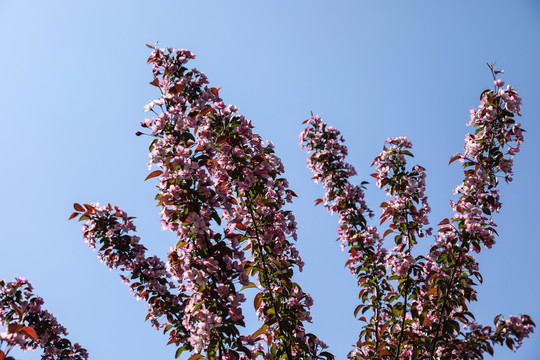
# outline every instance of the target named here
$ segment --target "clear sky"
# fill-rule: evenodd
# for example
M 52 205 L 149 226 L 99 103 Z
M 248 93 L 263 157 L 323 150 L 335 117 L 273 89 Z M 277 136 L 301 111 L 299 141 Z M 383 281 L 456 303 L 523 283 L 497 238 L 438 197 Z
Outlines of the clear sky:
M 312 331 L 329 344 L 337 359 L 344 359 L 361 328 L 352 313 L 357 302 L 355 279 L 343 266 L 346 256 L 335 242 L 337 219 L 312 203 L 323 193 L 305 166 L 306 155 L 297 144 L 302 122 L 313 111 L 343 132 L 350 150 L 350 161 L 358 168 L 358 181 L 369 179 L 370 165 L 388 136 L 406 136 L 413 141 L 416 161 L 427 169 L 427 182 L 434 224 L 451 214 L 448 206 L 453 187 L 462 180 L 459 164 L 447 165 L 451 155 L 462 150 L 469 109 L 478 105 L 480 92 L 493 85 L 486 61 L 496 61 L 506 72 L 502 79 L 516 87 L 523 99 L 523 127 L 527 130 L 525 143 L 515 162 L 515 182 L 501 187 L 503 210 L 495 217 L 501 235 L 495 247 L 478 257 L 485 282 L 472 309 L 480 322 L 491 325 L 494 315 L 529 314 L 540 324 L 538 265 L 540 256 L 538 243 L 540 123 L 540 3 L 536 1 L 279 1 L 120 1 L 0 0 L 0 104 L 2 109 L 0 200 L 0 278 L 28 277 L 47 306 L 70 331 L 70 338 L 88 349 L 92 359 L 174 359 L 174 348 L 165 346 L 167 338 L 144 323 L 146 305 L 133 299 L 117 274 L 108 271 L 81 239 L 80 223 L 67 221 L 74 202 L 116 203 L 137 219 L 138 232 L 150 252 L 164 256 L 174 241 L 172 234 L 160 231 L 158 208 L 154 207 L 155 182 L 146 181 L 149 138 L 133 136 L 144 116 L 143 105 L 159 95 L 148 82 L 152 80 L 145 43 L 159 42 L 162 47 L 188 48 L 199 56 L 191 65 L 205 72 L 226 102 L 234 104 L 252 121 L 261 137 L 272 140 L 283 160 L 291 186 L 299 196 L 293 207 L 299 226 L 298 246 L 307 266 L 296 279 L 314 298 Z M 540 354 L 540 329 L 516 354 L 497 347 L 495 359 L 537 360 Z M 370 183 L 366 195 L 371 207 L 376 209 L 384 195 Z M 39 359 L 39 353 L 14 354 L 19 359 Z

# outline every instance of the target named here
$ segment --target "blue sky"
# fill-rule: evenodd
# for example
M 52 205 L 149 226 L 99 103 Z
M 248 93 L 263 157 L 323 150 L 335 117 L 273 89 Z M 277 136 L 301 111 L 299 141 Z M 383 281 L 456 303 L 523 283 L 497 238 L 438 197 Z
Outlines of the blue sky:
M 527 132 L 525 142 L 515 162 L 515 182 L 501 187 L 503 210 L 496 216 L 500 237 L 495 247 L 478 257 L 485 282 L 479 291 L 479 302 L 471 306 L 480 321 L 487 324 L 499 313 L 506 315 L 528 313 L 540 324 L 538 266 L 539 257 L 538 230 L 540 127 L 539 83 L 540 3 L 536 1 L 334 1 L 160 1 L 49 1 L 1 0 L 0 5 L 0 99 L 3 129 L 0 136 L 3 170 L 0 182 L 0 278 L 27 277 L 74 340 L 88 348 L 92 359 L 173 359 L 175 349 L 165 346 L 167 339 L 144 322 L 146 305 L 133 299 L 117 274 L 106 269 L 82 240 L 79 223 L 67 221 L 74 202 L 116 203 L 137 219 L 138 231 L 150 253 L 164 255 L 174 240 L 172 234 L 161 232 L 153 182 L 146 181 L 148 138 L 133 136 L 144 116 L 143 105 L 157 96 L 146 60 L 150 51 L 143 45 L 157 41 L 164 47 L 188 48 L 199 56 L 192 64 L 207 74 L 226 102 L 234 104 L 252 121 L 261 137 L 272 140 L 284 162 L 291 187 L 299 196 L 293 206 L 299 226 L 298 247 L 307 265 L 296 279 L 314 298 L 312 331 L 328 343 L 339 360 L 344 358 L 360 329 L 352 314 L 357 301 L 356 281 L 343 266 L 346 258 L 335 241 L 337 218 L 312 205 L 323 189 L 313 183 L 297 141 L 303 122 L 312 111 L 343 132 L 360 181 L 369 178 L 369 166 L 389 136 L 406 136 L 413 141 L 416 161 L 427 169 L 427 183 L 434 224 L 451 214 L 448 202 L 461 178 L 459 165 L 446 166 L 451 155 L 462 150 L 469 109 L 478 105 L 479 94 L 492 84 L 486 61 L 496 61 L 506 72 L 502 79 L 515 86 L 524 100 L 522 123 Z M 494 359 L 539 359 L 540 330 L 515 354 L 497 347 Z M 366 195 L 371 207 L 376 209 L 385 196 L 370 183 Z M 15 354 L 18 359 L 39 359 L 39 353 Z

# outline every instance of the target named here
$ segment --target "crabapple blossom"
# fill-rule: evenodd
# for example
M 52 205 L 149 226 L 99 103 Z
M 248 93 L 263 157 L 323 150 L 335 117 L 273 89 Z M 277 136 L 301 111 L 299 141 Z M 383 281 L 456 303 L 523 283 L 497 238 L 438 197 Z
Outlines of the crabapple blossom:
M 135 298 L 148 303 L 147 321 L 168 335 L 168 343 L 177 347 L 176 358 L 184 351 L 193 352 L 191 359 L 257 360 L 334 359 L 324 342 L 306 330 L 313 299 L 292 278 L 305 265 L 294 244 L 297 239 L 296 218 L 288 208 L 296 194 L 289 186 L 281 159 L 274 153 L 274 145 L 254 132 L 254 125 L 232 105 L 227 105 L 203 72 L 185 65 L 196 57 L 189 50 L 151 47 L 152 83 L 161 93 L 142 108 L 147 116 L 140 124 L 143 130 L 134 134 L 151 136 L 148 165 L 153 170 L 146 179 L 156 178 L 161 228 L 177 236 L 165 261 L 156 256 L 148 256 L 131 217 L 119 207 L 75 203 L 71 219 L 87 220 L 82 227 L 83 238 L 107 267 L 116 270 Z M 499 178 L 512 182 L 514 159 L 523 141 L 523 131 L 514 116 L 521 115 L 521 100 L 514 88 L 495 76 L 502 73 L 490 65 L 494 88 L 482 93 L 479 108 L 470 110 L 470 123 L 476 131 L 466 135 L 463 153 L 453 156 L 450 162 L 461 161 L 465 177 L 453 192 L 459 198 L 449 201 L 453 214 L 440 222 L 435 235 L 429 224 L 430 207 L 426 193 L 426 169 L 420 165 L 410 165 L 412 142 L 405 137 L 389 138 L 373 162 L 375 183 L 389 198 L 380 205 L 380 223 L 371 225 L 374 213 L 365 202 L 366 180 L 357 185 L 350 180 L 358 172 L 345 160 L 349 152 L 339 131 L 312 114 L 299 142 L 310 154 L 306 164 L 324 188 L 324 195 L 315 201 L 339 216 L 338 241 L 348 253 L 346 267 L 357 278 L 359 303 L 353 314 L 363 324 L 357 342 L 347 355 L 347 360 L 482 359 L 485 353 L 494 354 L 493 345 L 505 345 L 516 351 L 534 330 L 535 324 L 528 315 L 495 317 L 492 327 L 477 323 L 467 306 L 477 299 L 475 286 L 483 281 L 474 254 L 494 246 L 497 233 L 493 215 L 502 209 Z M 31 284 L 23 278 L 7 283 L 0 279 L 0 324 L 6 331 L 0 332 L 0 345 L 7 344 L 5 351 L 0 348 L 0 360 L 15 346 L 25 349 L 44 348 L 42 359 L 88 359 L 88 351 L 64 337 L 68 334 L 52 314 L 42 308 L 43 300 L 33 294 Z M 256 332 L 244 334 L 246 288 L 257 291 L 252 302 L 261 326 Z M 428 254 L 418 255 L 413 250 L 418 242 L 433 239 Z
M 327 346 L 313 334 L 306 333 L 304 323 L 312 320 L 308 309 L 314 301 L 291 278 L 296 267 L 301 271 L 303 262 L 292 242 L 297 239 L 295 216 L 285 207 L 295 195 L 282 175 L 284 169 L 270 142 L 264 143 L 259 135 L 253 132 L 251 121 L 238 114 L 234 105 L 226 105 L 219 96 L 219 89 L 209 87 L 207 77 L 197 69 L 186 69 L 185 64 L 196 56 L 187 50 L 162 49 L 154 48 L 149 60 L 153 67 L 154 80 L 150 83 L 159 88 L 161 96 L 145 105 L 144 111 L 153 115 L 140 124 L 154 139 L 150 146 L 149 167 L 158 167 L 147 178 L 159 177 L 158 194 L 162 228 L 174 232 L 178 238 L 176 245 L 172 247 L 165 264 L 155 257 L 147 257 L 138 237 L 128 234 L 136 229 L 122 209 L 95 205 L 75 205 L 77 212 L 71 216 L 88 220 L 83 229 L 85 239 L 91 247 L 101 246 L 97 256 L 108 266 L 130 274 L 122 277 L 136 297 L 149 302 L 149 317 L 155 327 L 169 331 L 169 342 L 184 350 L 207 354 L 209 358 L 251 359 L 298 358 L 309 359 L 334 358 L 323 349 Z M 243 304 L 245 297 L 241 292 L 246 288 L 259 288 L 255 300 L 255 310 L 264 325 L 253 335 L 241 335 L 239 328 L 244 326 Z
M 149 164 L 161 168 L 159 175 L 158 198 L 160 202 L 163 228 L 175 231 L 179 237 L 179 243 L 169 256 L 168 269 L 174 277 L 188 282 L 178 290 L 192 292 L 192 297 L 210 307 L 214 315 L 228 314 L 226 323 L 212 323 L 213 332 L 199 350 L 218 354 L 229 349 L 211 348 L 212 336 L 222 342 L 223 332 L 237 333 L 236 326 L 243 325 L 243 315 L 239 304 L 244 298 L 239 296 L 223 297 L 224 286 L 231 294 L 238 294 L 237 283 L 251 287 L 247 274 L 254 275 L 262 290 L 257 296 L 259 317 L 267 327 L 269 346 L 273 338 L 279 345 L 277 352 L 292 357 L 292 345 L 303 342 L 305 330 L 302 322 L 310 319 L 305 294 L 295 295 L 290 277 L 295 266 L 302 267 L 303 263 L 289 238 L 296 239 L 296 225 L 293 214 L 281 208 L 295 196 L 285 179 L 279 177 L 283 171 L 281 160 L 274 155 L 271 142 L 265 145 L 260 137 L 252 131 L 251 121 L 237 114 L 238 109 L 231 105 L 226 105 L 219 96 L 219 89 L 207 87 L 207 76 L 195 69 L 189 70 L 183 65 L 195 56 L 186 50 L 155 49 L 150 57 L 155 77 L 153 84 L 159 87 L 162 97 L 148 104 L 158 117 L 144 123 L 143 128 L 151 125 L 152 135 L 156 138 L 152 144 Z M 296 351 L 298 356 L 312 356 L 310 345 L 305 343 Z M 217 294 L 228 311 L 223 312 L 212 305 Z M 193 329 L 198 345 L 202 337 L 199 330 Z M 237 338 L 235 347 L 234 352 L 244 346 Z M 219 232 L 222 220 L 226 222 Z M 160 107 L 161 112 L 156 112 L 156 105 Z M 296 306 L 287 307 L 290 302 Z
M 392 199 L 382 203 L 381 225 L 388 220 L 393 221 L 382 237 L 375 227 L 369 225 L 366 215 L 373 216 L 364 200 L 365 181 L 359 186 L 350 183 L 349 178 L 356 174 L 354 167 L 344 161 L 347 151 L 339 131 L 327 125 L 317 115 L 304 122 L 310 124 L 300 136 L 300 142 L 311 154 L 307 161 L 308 167 L 313 171 L 315 182 L 321 182 L 325 190 L 324 198 L 316 200 L 316 204 L 323 203 L 328 210 L 338 213 L 341 226 L 337 229 L 342 247 L 349 252 L 348 268 L 357 276 L 361 288 L 359 296 L 363 302 L 355 310 L 355 316 L 360 312 L 372 315 L 370 319 L 359 317 L 364 324 L 357 345 L 348 355 L 348 359 L 465 359 L 482 359 L 485 352 L 493 354 L 493 344 L 505 344 L 515 351 L 534 329 L 534 324 L 528 315 L 512 316 L 507 321 L 499 315 L 494 321 L 496 329 L 478 324 L 467 308 L 467 303 L 476 300 L 475 280 L 482 281 L 478 265 L 471 253 L 494 246 L 496 224 L 490 216 L 501 208 L 498 180 L 501 174 L 508 183 L 512 180 L 513 156 L 518 152 L 523 139 L 521 125 L 514 120 L 514 114 L 520 115 L 521 99 L 513 88 L 496 79 L 494 74 L 503 73 L 490 66 L 497 91 L 484 91 L 478 110 L 472 108 L 470 124 L 476 128 L 475 134 L 466 134 L 464 152 L 453 157 L 451 162 L 458 159 L 463 163 L 465 180 L 453 190 L 461 198 L 450 203 L 455 215 L 442 221 L 429 254 L 412 257 L 411 250 L 419 238 L 431 237 L 432 229 L 427 227 L 430 209 L 425 194 L 425 169 L 418 165 L 407 171 L 406 158 L 410 155 L 411 143 L 405 137 L 388 139 L 381 154 L 375 158 L 376 173 L 372 174 L 378 187 L 382 188 Z M 394 247 L 386 250 L 382 238 L 394 233 Z
M 0 279 L 0 326 L 7 328 L 7 332 L 0 332 L 0 346 L 6 343 L 7 349 L 0 349 L 0 355 L 6 356 L 12 347 L 16 346 L 24 350 L 32 350 L 38 347 L 43 348 L 42 360 L 88 360 L 88 352 L 77 343 L 72 344 L 67 337 L 68 332 L 49 311 L 42 308 L 44 302 L 42 298 L 34 295 L 32 285 L 27 279 L 17 278 L 13 281 L 9 282 Z

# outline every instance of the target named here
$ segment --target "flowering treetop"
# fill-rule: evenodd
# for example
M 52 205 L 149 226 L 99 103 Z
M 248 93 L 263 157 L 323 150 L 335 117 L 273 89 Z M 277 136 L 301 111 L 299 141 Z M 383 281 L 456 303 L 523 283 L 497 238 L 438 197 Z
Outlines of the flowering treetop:
M 178 236 L 165 260 L 147 254 L 132 219 L 120 206 L 75 203 L 72 217 L 84 221 L 83 238 L 107 267 L 121 271 L 121 278 L 135 297 L 148 303 L 147 321 L 168 335 L 168 344 L 177 347 L 176 358 L 185 351 L 192 353 L 189 359 L 253 360 L 258 359 L 334 359 L 325 343 L 305 329 L 313 300 L 293 279 L 295 269 L 302 270 L 303 262 L 294 244 L 297 238 L 295 216 L 286 207 L 296 195 L 283 176 L 284 168 L 271 142 L 264 142 L 253 130 L 253 125 L 232 105 L 226 105 L 203 73 L 185 66 L 195 56 L 189 50 L 161 49 L 150 46 L 154 79 L 150 84 L 158 88 L 160 96 L 144 107 L 152 115 L 140 124 L 151 138 L 148 167 L 157 167 L 146 178 L 158 178 L 157 196 L 162 228 Z M 424 167 L 407 163 L 413 157 L 411 141 L 403 137 L 388 139 L 373 163 L 376 184 L 390 198 L 380 205 L 382 212 L 379 223 L 371 224 L 374 213 L 365 203 L 365 181 L 356 186 L 350 180 L 357 172 L 346 160 L 347 150 L 340 132 L 315 115 L 304 122 L 308 124 L 299 141 L 311 153 L 307 164 L 325 190 L 323 198 L 315 200 L 339 216 L 338 240 L 348 253 L 347 268 L 358 280 L 360 302 L 353 313 L 363 325 L 357 341 L 349 353 L 348 359 L 482 359 L 485 353 L 493 353 L 493 344 L 504 344 L 516 350 L 535 328 L 528 315 L 495 318 L 494 327 L 479 325 L 467 305 L 476 299 L 476 282 L 483 282 L 473 253 L 494 246 L 496 231 L 492 213 L 500 211 L 499 178 L 511 182 L 513 159 L 523 140 L 521 125 L 513 119 L 520 114 L 521 99 L 511 86 L 505 87 L 491 64 L 495 89 L 483 91 L 479 108 L 471 111 L 471 122 L 476 132 L 467 135 L 464 152 L 453 157 L 450 162 L 460 160 L 464 169 L 464 181 L 454 189 L 459 199 L 451 204 L 453 215 L 441 221 L 435 234 L 428 220 L 430 208 L 426 194 L 426 175 Z M 40 346 L 44 349 L 43 359 L 88 359 L 87 351 L 62 336 L 68 335 L 51 314 L 41 309 L 42 299 L 33 295 L 31 285 L 22 278 L 11 283 L 0 282 L 0 325 L 7 326 L 7 333 L 0 335 L 0 344 L 28 349 Z M 245 289 L 256 289 L 253 306 L 261 327 L 253 333 L 244 330 Z M 428 254 L 416 255 L 415 244 L 435 236 Z M 7 354 L 0 349 L 0 360 Z
M 338 213 L 341 225 L 338 229 L 341 246 L 349 252 L 348 268 L 357 276 L 362 303 L 356 308 L 355 313 L 369 314 L 372 318 L 360 317 L 364 325 L 355 348 L 349 354 L 349 359 L 481 359 L 485 351 L 493 355 L 493 344 L 505 344 L 515 351 L 534 329 L 534 324 L 528 315 L 512 316 L 507 321 L 499 315 L 494 320 L 495 328 L 478 324 L 466 304 L 476 299 L 475 281 L 483 282 L 472 252 L 479 252 L 482 247 L 490 248 L 495 243 L 496 225 L 490 215 L 501 208 L 498 186 L 501 175 L 509 183 L 512 179 L 513 156 L 518 152 L 523 139 L 521 125 L 514 120 L 514 114 L 520 115 L 521 98 L 511 86 L 505 87 L 491 64 L 496 89 L 483 91 L 479 108 L 471 110 L 471 125 L 475 126 L 475 133 L 466 136 L 464 153 L 452 157 L 450 163 L 459 159 L 463 164 L 465 179 L 454 191 L 461 196 L 457 202 L 450 202 L 455 215 L 440 222 L 435 241 L 427 255 L 412 256 L 411 250 L 419 238 L 432 233 L 427 216 L 430 210 L 425 193 L 425 175 L 423 166 L 416 165 L 407 170 L 407 157 L 412 157 L 412 144 L 405 138 L 389 138 L 382 151 L 373 163 L 377 171 L 372 176 L 391 199 L 379 205 L 383 212 L 379 225 L 392 221 L 382 237 L 374 226 L 366 225 L 373 213 L 364 202 L 364 181 L 360 186 L 351 184 L 349 178 L 357 173 L 353 166 L 345 162 L 347 151 L 341 133 L 315 116 L 305 122 L 309 125 L 300 136 L 300 142 L 312 154 L 308 160 L 308 166 L 325 188 L 325 197 L 315 202 L 324 202 L 327 209 Z M 386 248 L 383 238 L 394 234 L 394 247 Z

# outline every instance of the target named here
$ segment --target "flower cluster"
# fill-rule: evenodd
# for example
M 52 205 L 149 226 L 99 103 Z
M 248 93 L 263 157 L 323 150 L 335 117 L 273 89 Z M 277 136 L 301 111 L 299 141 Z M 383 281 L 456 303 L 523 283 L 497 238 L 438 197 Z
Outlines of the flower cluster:
M 0 350 L 0 356 L 6 356 L 13 346 L 17 346 L 24 350 L 32 350 L 38 347 L 43 349 L 42 360 L 84 360 L 88 359 L 88 352 L 77 343 L 73 344 L 64 336 L 68 335 L 67 331 L 50 312 L 42 308 L 44 302 L 42 298 L 34 295 L 32 285 L 26 279 L 18 278 L 11 282 L 0 280 L 0 326 L 6 327 L 7 331 L 0 333 L 0 345 L 5 342 L 7 346 L 6 351 Z
M 312 153 L 308 160 L 308 166 L 314 173 L 315 182 L 322 181 L 326 195 L 315 203 L 324 202 L 327 209 L 338 213 L 341 225 L 338 229 L 341 242 L 349 251 L 348 267 L 357 275 L 361 288 L 360 299 L 364 302 L 355 309 L 355 317 L 359 311 L 371 315 L 371 319 L 359 318 L 365 323 L 356 348 L 350 352 L 349 359 L 387 358 L 404 359 L 416 358 L 421 359 L 481 359 L 485 352 L 492 354 L 494 344 L 504 344 L 515 350 L 534 329 L 534 324 L 527 314 L 505 320 L 499 316 L 495 320 L 496 329 L 477 324 L 466 303 L 476 300 L 475 280 L 483 281 L 471 251 L 479 252 L 482 247 L 490 248 L 495 242 L 495 224 L 490 215 L 501 208 L 498 182 L 500 172 L 507 182 L 511 182 L 513 159 L 523 141 L 521 125 L 514 120 L 514 113 L 520 115 L 521 100 L 511 85 L 504 88 L 501 80 L 495 79 L 495 91 L 486 91 L 482 94 L 480 108 L 471 110 L 471 124 L 476 127 L 475 133 L 466 135 L 464 153 L 454 156 L 451 161 L 459 160 L 463 163 L 465 179 L 454 191 L 461 196 L 457 202 L 450 202 L 456 215 L 441 222 L 434 244 L 426 256 L 412 256 L 411 251 L 418 238 L 431 234 L 432 228 L 423 229 L 428 223 L 427 215 L 430 210 L 425 193 L 425 175 L 423 167 L 417 165 L 408 171 L 406 167 L 406 157 L 410 155 L 411 143 L 405 138 L 389 138 L 381 154 L 375 159 L 376 173 L 372 174 L 378 184 L 392 199 L 381 204 L 382 212 L 380 226 L 387 220 L 392 221 L 382 238 L 374 227 L 368 226 L 364 214 L 371 214 L 364 201 L 364 182 L 359 186 L 350 185 L 348 178 L 356 173 L 353 167 L 344 161 L 347 151 L 339 132 L 315 116 L 306 121 L 310 126 L 300 135 L 300 142 Z M 395 246 L 387 251 L 380 240 L 393 232 Z
M 367 218 L 373 217 L 373 211 L 367 207 L 364 197 L 364 181 L 360 186 L 351 184 L 349 178 L 356 175 L 356 171 L 352 165 L 344 161 L 348 151 L 343 138 L 338 130 L 325 124 L 318 116 L 313 116 L 305 121 L 308 125 L 304 132 L 300 134 L 300 144 L 306 147 L 307 151 L 312 153 L 307 162 L 308 168 L 313 171 L 315 181 L 323 184 L 325 191 L 324 198 L 316 200 L 316 204 L 324 203 L 327 210 L 337 213 L 339 217 L 340 227 L 338 228 L 339 238 L 343 249 L 347 249 L 349 256 L 347 262 L 349 269 L 358 278 L 358 283 L 361 288 L 359 298 L 363 301 L 355 310 L 355 316 L 359 313 L 371 312 L 373 316 L 369 321 L 364 317 L 360 317 L 361 321 L 366 322 L 360 335 L 357 348 L 352 351 L 350 357 L 361 354 L 366 358 L 373 357 L 387 336 L 386 308 L 382 299 L 387 295 L 396 293 L 392 285 L 386 276 L 387 272 L 387 251 L 383 246 L 383 238 L 374 226 L 367 226 Z
M 328 210 L 338 213 L 341 225 L 338 230 L 343 248 L 348 248 L 349 256 L 347 263 L 351 272 L 355 273 L 362 288 L 359 295 L 363 303 L 356 308 L 355 313 L 371 311 L 373 316 L 369 321 L 361 317 L 365 324 L 358 343 L 359 348 L 354 348 L 351 354 L 361 353 L 368 357 L 381 353 L 404 353 L 406 349 L 401 347 L 406 319 L 411 317 L 407 312 L 407 302 L 410 297 L 415 297 L 415 285 L 411 276 L 414 269 L 415 276 L 421 272 L 421 267 L 411 255 L 411 250 L 417 239 L 431 233 L 431 229 L 423 230 L 423 226 L 428 224 L 427 215 L 430 210 L 425 193 L 425 176 L 424 169 L 417 165 L 411 170 L 406 170 L 406 156 L 412 156 L 409 150 L 413 145 L 405 138 L 388 139 L 382 153 L 374 160 L 377 172 L 371 175 L 377 179 L 377 185 L 385 190 L 393 199 L 380 205 L 382 209 L 381 224 L 390 218 L 393 222 L 384 236 L 380 236 L 375 227 L 367 225 L 365 214 L 372 218 L 373 214 L 364 201 L 364 182 L 360 186 L 350 184 L 349 177 L 356 174 L 354 167 L 344 161 L 347 151 L 340 133 L 335 128 L 328 126 L 319 117 L 314 116 L 305 122 L 310 125 L 300 136 L 300 145 L 306 145 L 308 152 L 313 152 L 308 161 L 308 166 L 314 173 L 315 182 L 321 180 L 325 190 L 324 199 L 317 199 L 317 203 L 324 202 Z M 383 238 L 395 232 L 395 246 L 388 251 L 383 245 Z M 391 283 L 398 279 L 397 288 Z M 401 333 L 399 337 L 393 336 L 394 332 Z
M 409 242 L 412 246 L 412 241 L 413 233 L 417 233 L 420 238 L 424 236 L 422 229 L 422 225 L 428 225 L 428 220 L 427 215 L 431 210 L 428 204 L 425 192 L 425 169 L 419 165 L 415 165 L 412 170 L 406 170 L 406 156 L 413 156 L 409 149 L 413 148 L 411 142 L 403 137 L 400 138 L 389 138 L 386 142 L 389 147 L 384 146 L 382 154 L 375 158 L 373 165 L 376 165 L 376 173 L 374 176 L 377 182 L 377 186 L 385 189 L 386 194 L 395 198 L 383 204 L 386 210 L 382 218 L 394 218 L 394 224 L 407 224 L 410 239 Z M 426 233 L 430 236 L 431 230 L 427 228 Z M 414 204 L 421 205 L 418 210 Z M 410 215 L 410 221 L 405 217 Z
M 471 252 L 480 252 L 482 247 L 491 248 L 495 242 L 496 225 L 491 216 L 493 212 L 499 212 L 501 205 L 498 187 L 501 172 L 507 182 L 511 182 L 513 158 L 523 141 L 521 125 L 514 120 L 514 113 L 520 115 L 521 100 L 512 86 L 502 89 L 502 81 L 495 80 L 496 91 L 487 90 L 483 92 L 478 110 L 472 108 L 470 124 L 476 128 L 475 133 L 466 135 L 464 153 L 453 157 L 450 162 L 459 159 L 463 164 L 465 178 L 462 183 L 455 188 L 454 192 L 460 196 L 457 202 L 450 201 L 455 212 L 454 216 L 441 222 L 437 238 L 426 259 L 424 295 L 420 298 L 423 308 L 422 313 L 432 320 L 431 327 L 426 330 L 435 339 L 431 345 L 431 354 L 447 355 L 456 350 L 447 345 L 451 341 L 459 334 L 460 321 L 465 327 L 474 322 L 474 317 L 467 309 L 467 303 L 476 300 L 475 280 L 482 281 L 478 265 Z M 520 341 L 518 332 L 499 330 L 492 332 L 490 327 L 482 327 L 482 342 L 477 338 L 464 342 L 463 346 L 468 349 L 478 347 L 485 351 L 490 351 L 486 339 L 513 347 L 513 337 Z M 502 322 L 497 327 L 508 327 L 510 323 Z M 496 338 L 501 334 L 505 335 L 504 341 Z
M 99 245 L 98 257 L 108 268 L 120 270 L 122 281 L 128 285 L 132 294 L 138 299 L 148 301 L 149 305 L 147 320 L 149 319 L 156 329 L 163 328 L 167 324 L 160 322 L 160 317 L 166 317 L 168 322 L 178 309 L 181 300 L 173 291 L 175 285 L 170 279 L 170 275 L 166 270 L 166 265 L 156 256 L 146 257 L 146 249 L 140 242 L 140 237 L 128 234 L 136 229 L 131 217 L 124 211 L 118 207 L 106 206 L 99 206 L 99 204 L 84 204 L 84 206 L 75 203 L 75 215 L 87 221 L 82 230 L 84 239 L 94 251 Z
M 411 142 L 403 137 L 398 138 L 388 138 L 382 152 L 374 161 L 372 165 L 376 165 L 376 172 L 372 176 L 376 178 L 378 187 L 385 190 L 387 195 L 393 199 L 382 203 L 381 207 L 384 211 L 381 217 L 381 225 L 385 220 L 391 219 L 390 231 L 384 233 L 387 235 L 394 232 L 399 233 L 395 238 L 395 247 L 388 252 L 387 257 L 388 265 L 392 268 L 392 272 L 402 279 L 409 276 L 411 268 L 415 261 L 411 256 L 411 249 L 416 243 L 416 238 L 424 236 L 423 226 L 428 224 L 427 214 L 431 211 L 425 193 L 425 169 L 417 164 L 411 171 L 406 169 L 406 157 L 413 155 L 408 149 L 412 148 Z M 427 229 L 424 233 L 431 234 L 431 229 Z
M 324 203 L 327 210 L 337 213 L 339 217 L 339 222 L 343 224 L 338 230 L 340 235 L 339 239 L 343 248 L 348 245 L 357 244 L 373 247 L 380 238 L 374 227 L 362 236 L 356 233 L 357 229 L 366 227 L 366 217 L 373 217 L 374 213 L 366 204 L 364 197 L 364 185 L 368 182 L 363 182 L 360 186 L 351 184 L 348 179 L 357 174 L 355 168 L 344 160 L 348 153 L 347 147 L 343 144 L 344 140 L 339 131 L 331 126 L 327 126 L 319 117 L 313 116 L 303 123 L 309 125 L 300 136 L 299 140 L 302 147 L 306 146 L 307 152 L 313 152 L 307 161 L 307 166 L 314 174 L 314 182 L 321 182 L 325 190 L 324 198 L 316 200 L 316 204 Z M 354 263 L 348 267 L 353 271 Z
M 282 175 L 284 170 L 281 161 L 275 154 L 271 143 L 264 143 L 259 135 L 255 134 L 251 122 L 237 113 L 238 109 L 231 105 L 226 106 L 219 96 L 219 89 L 208 86 L 208 78 L 196 69 L 187 69 L 185 64 L 196 56 L 186 50 L 154 48 L 149 60 L 153 67 L 154 80 L 150 83 L 160 90 L 161 96 L 145 106 L 145 111 L 151 114 L 141 125 L 154 139 L 150 146 L 149 167 L 158 166 L 147 178 L 159 177 L 157 200 L 159 201 L 162 227 L 175 233 L 178 238 L 176 245 L 172 247 L 165 265 L 155 258 L 146 258 L 138 238 L 127 233 L 135 229 L 127 215 L 118 208 L 84 205 L 73 217 L 80 215 L 90 223 L 83 229 L 86 241 L 93 247 L 98 240 L 101 245 L 99 256 L 106 265 L 130 272 L 137 282 L 129 284 L 133 292 L 150 303 L 149 317 L 158 328 L 164 326 L 172 343 L 179 347 L 179 352 L 186 350 L 200 354 L 205 353 L 208 358 L 247 359 L 301 358 L 308 359 L 334 358 L 323 349 L 327 346 L 314 335 L 306 332 L 303 322 L 311 320 L 309 309 L 313 299 L 291 280 L 295 268 L 302 269 L 303 263 L 293 243 L 297 236 L 294 214 L 284 208 L 295 195 Z M 245 297 L 242 291 L 247 288 L 260 289 L 255 298 L 255 311 L 264 325 L 252 335 L 240 335 L 239 327 L 244 326 L 243 304 Z M 160 323 L 157 318 L 165 315 L 168 325 Z M 129 277 L 122 277 L 126 283 L 130 283 Z M 178 295 L 171 295 L 173 287 Z
M 148 303 L 148 321 L 169 336 L 169 343 L 177 347 L 176 358 L 184 351 L 194 352 L 190 359 L 258 360 L 333 359 L 324 342 L 306 331 L 305 323 L 311 321 L 310 310 L 314 300 L 292 279 L 296 269 L 302 271 L 303 263 L 293 242 L 297 239 L 295 216 L 286 208 L 296 195 L 283 176 L 284 168 L 270 141 L 265 143 L 234 105 L 226 105 L 203 73 L 185 65 L 196 56 L 189 51 L 152 47 L 150 59 L 154 78 L 150 84 L 158 88 L 161 95 L 143 107 L 149 115 L 135 134 L 152 136 L 148 166 L 157 168 L 146 179 L 159 178 L 157 197 L 162 227 L 178 236 L 165 261 L 155 256 L 147 257 L 131 218 L 120 207 L 74 204 L 75 211 L 70 218 L 84 219 L 83 238 L 107 267 L 121 271 L 121 278 L 135 297 Z M 498 78 L 491 64 L 495 89 L 483 91 L 479 108 L 471 110 L 470 124 L 476 128 L 474 134 L 466 134 L 464 151 L 450 160 L 462 162 L 465 178 L 454 190 L 460 199 L 450 202 L 455 215 L 440 222 L 435 240 L 426 256 L 412 254 L 418 239 L 433 235 L 428 220 L 430 209 L 426 194 L 426 171 L 421 165 L 408 166 L 412 145 L 405 137 L 389 138 L 374 161 L 376 185 L 391 198 L 381 204 L 380 227 L 388 221 L 388 229 L 383 233 L 368 223 L 374 214 L 365 201 L 365 181 L 355 186 L 349 179 L 357 174 L 353 166 L 345 161 L 348 152 L 340 132 L 312 114 L 299 141 L 311 154 L 306 164 L 325 189 L 324 196 L 316 201 L 339 216 L 338 240 L 349 255 L 345 266 L 357 277 L 360 303 L 353 312 L 363 324 L 358 341 L 348 355 L 349 360 L 380 359 L 408 360 L 413 359 L 480 359 L 497 344 L 516 350 L 536 327 L 529 315 L 495 317 L 493 327 L 477 324 L 467 305 L 476 299 L 475 281 L 483 282 L 473 253 L 494 246 L 496 232 L 492 214 L 500 210 L 499 178 L 512 182 L 513 159 L 523 141 L 522 128 L 513 117 L 520 115 L 521 99 L 516 91 Z M 43 306 L 43 300 L 33 294 L 31 283 L 18 277 L 13 283 L 0 280 L 0 325 L 7 330 L 0 333 L 0 346 L 7 344 L 5 351 L 0 348 L 0 360 L 16 345 L 24 350 L 43 347 L 43 359 L 87 360 L 87 350 L 65 338 L 67 332 Z M 242 334 L 239 329 L 244 326 L 244 289 L 257 288 L 253 304 L 262 326 L 252 334 Z M 393 234 L 393 244 L 388 249 L 384 239 Z

